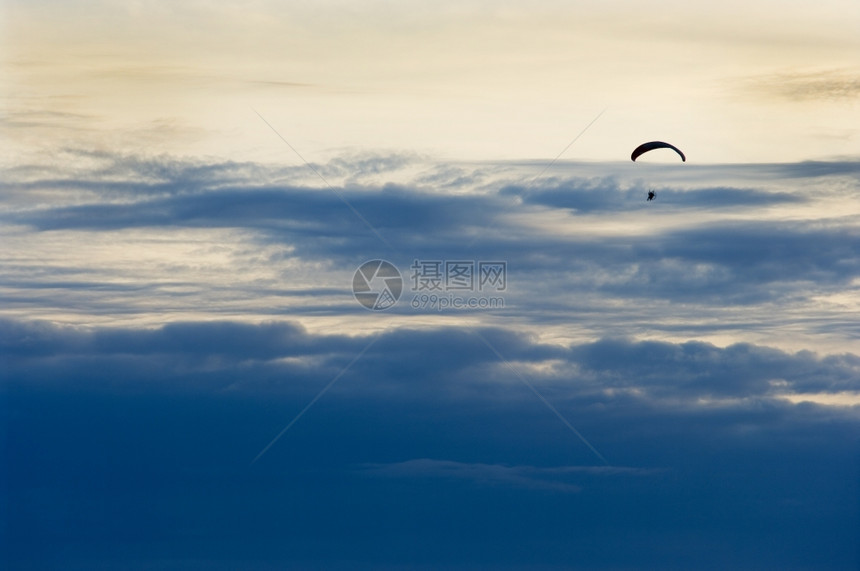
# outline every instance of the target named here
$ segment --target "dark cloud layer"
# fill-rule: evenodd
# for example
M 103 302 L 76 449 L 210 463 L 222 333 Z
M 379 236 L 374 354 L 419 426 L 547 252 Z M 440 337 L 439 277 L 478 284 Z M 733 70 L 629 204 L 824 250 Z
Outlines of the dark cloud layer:
M 680 228 L 651 224 L 644 234 L 554 236 L 538 233 L 516 221 L 517 216 L 539 217 L 547 209 L 565 211 L 576 225 L 576 216 L 620 216 L 643 212 L 642 188 L 624 186 L 610 178 L 572 178 L 565 181 L 542 180 L 529 187 L 503 185 L 489 192 L 450 194 L 422 184 L 370 186 L 355 184 L 329 189 L 274 182 L 296 176 L 296 169 L 279 170 L 238 163 L 201 164 L 180 161 L 99 155 L 95 159 L 104 164 L 86 176 L 5 182 L 9 192 L 51 189 L 88 190 L 97 198 L 73 205 L 20 207 L 3 215 L 5 222 L 28 225 L 38 232 L 69 231 L 108 233 L 129 229 L 239 229 L 253 233 L 258 243 L 292 248 L 300 259 L 352 266 L 372 257 L 387 257 L 407 266 L 412 258 L 443 259 L 458 257 L 506 260 L 512 268 L 550 280 L 564 278 L 566 287 L 613 296 L 695 300 L 739 304 L 808 297 L 845 287 L 859 276 L 860 235 L 848 219 L 737 220 L 729 214 L 771 207 L 808 204 L 812 213 L 814 194 L 746 188 L 712 187 L 661 190 L 657 210 L 680 217 L 712 216 L 709 221 Z M 410 164 L 405 157 L 371 157 L 348 162 L 343 159 L 315 167 L 331 176 L 344 176 L 351 172 L 383 173 Z M 761 166 L 762 171 L 780 170 L 784 177 L 801 178 L 856 174 L 856 162 Z M 454 170 L 455 179 L 464 178 L 462 170 Z M 422 178 L 444 176 L 437 171 Z
M 352 157 L 314 166 L 334 187 L 320 186 L 310 169 L 75 152 L 76 166 L 12 169 L 0 187 L 6 236 L 16 241 L 3 258 L 3 307 L 80 317 L 145 312 L 156 326 L 61 326 L 49 320 L 0 319 L 0 376 L 4 466 L 0 533 L 5 569 L 203 568 L 820 569 L 854 568 L 860 560 L 860 432 L 857 421 L 860 357 L 853 350 L 795 351 L 741 341 L 722 346 L 690 338 L 692 332 L 768 331 L 780 325 L 849 340 L 858 334 L 849 301 L 860 273 L 860 235 L 851 217 L 816 215 L 818 205 L 838 197 L 850 203 L 858 172 L 857 162 L 707 167 L 666 184 L 655 204 L 644 204 L 641 184 L 569 164 L 572 175 L 516 184 L 513 165 L 419 166 L 412 157 Z M 359 262 L 383 256 L 405 270 L 415 258 L 504 260 L 509 264 L 509 306 L 494 315 L 502 325 L 455 327 L 408 320 L 408 299 L 389 311 L 392 326 L 375 335 L 361 330 L 347 280 Z M 312 334 L 298 318 L 343 316 L 346 334 Z M 192 234 L 201 242 L 165 261 L 145 249 Z M 524 332 L 562 327 L 581 342 L 552 344 Z M 290 274 L 307 268 L 349 274 L 342 285 Z M 235 318 L 254 303 L 274 305 L 263 324 Z M 159 276 L 133 273 L 141 251 L 158 261 Z M 212 250 L 234 256 L 213 269 L 195 258 Z M 88 242 L 134 244 L 136 254 L 89 248 Z M 840 294 L 848 300 L 830 315 L 811 305 Z M 641 340 L 640 332 L 673 331 L 682 342 Z M 412 182 L 378 184 L 386 173 L 412 169 Z M 265 448 L 333 380 L 331 387 L 281 438 Z M 192 300 L 163 314 L 158 297 Z M 119 258 L 101 268 L 89 256 L 105 251 Z M 363 216 L 394 248 L 380 241 L 350 208 Z M 207 312 L 198 321 L 184 317 L 202 305 Z M 298 296 L 312 299 L 309 307 L 289 305 Z
M 636 389 L 639 399 L 681 399 L 688 404 L 705 397 L 768 397 L 798 393 L 835 393 L 860 389 L 860 357 L 850 354 L 822 356 L 806 351 L 791 354 L 775 349 L 748 344 L 737 344 L 722 348 L 703 342 L 674 343 L 609 339 L 569 347 L 536 343 L 527 336 L 503 329 L 486 329 L 481 332 L 465 329 L 399 329 L 383 334 L 367 353 L 368 358 L 355 365 L 356 370 L 378 374 L 381 383 L 396 379 L 433 383 L 439 387 L 482 385 L 485 376 L 515 380 L 509 371 L 492 367 L 501 364 L 487 343 L 513 362 L 536 363 L 561 360 L 568 377 L 546 372 L 548 382 L 564 382 L 566 389 L 581 395 L 604 389 Z M 62 370 L 83 369 L 96 384 L 111 377 L 98 364 L 111 361 L 119 368 L 128 363 L 128 379 L 146 379 L 151 372 L 136 371 L 132 364 L 144 360 L 159 369 L 156 378 L 163 379 L 178 372 L 217 376 L 257 365 L 289 371 L 296 359 L 319 359 L 315 376 L 321 380 L 368 346 L 373 337 L 315 336 L 289 321 L 255 325 L 231 322 L 173 323 L 154 329 L 115 328 L 91 330 L 56 326 L 43 322 L 20 322 L 0 321 L 0 345 L 9 379 L 63 379 Z M 330 367 L 319 367 L 328 360 Z
M 860 233 L 850 226 L 800 222 L 766 222 L 753 225 L 727 221 L 683 230 L 668 230 L 644 240 L 640 237 L 563 238 L 533 237 L 524 242 L 517 234 L 491 240 L 489 236 L 476 240 L 471 250 L 496 259 L 505 259 L 524 270 L 569 268 L 578 272 L 580 265 L 599 265 L 611 269 L 618 275 L 629 275 L 629 281 L 620 285 L 629 296 L 650 286 L 647 294 L 668 297 L 714 293 L 748 295 L 757 286 L 781 281 L 788 286 L 800 283 L 843 284 L 860 275 Z M 299 247 L 301 256 L 359 260 L 363 251 L 395 255 L 372 235 L 357 217 L 327 190 L 285 189 L 258 189 L 229 191 L 148 201 L 133 204 L 78 206 L 15 216 L 16 221 L 31 223 L 43 231 L 66 229 L 105 231 L 127 228 L 175 226 L 198 227 L 244 227 L 253 229 L 274 240 Z M 419 255 L 440 257 L 445 251 L 466 253 L 466 235 L 457 233 L 469 228 L 491 228 L 504 210 L 497 199 L 437 197 L 392 189 L 377 193 L 350 194 L 349 201 L 380 233 Z M 415 230 L 423 228 L 432 229 L 432 235 Z M 632 276 L 625 269 L 638 268 Z M 758 294 L 770 295 L 767 288 Z
M 620 212 L 628 209 L 633 205 L 639 206 L 645 193 L 644 189 L 639 187 L 621 188 L 615 180 L 572 180 L 556 187 L 506 187 L 500 190 L 500 194 L 520 197 L 526 203 L 569 209 L 578 213 L 607 212 Z M 752 189 L 745 189 L 726 187 L 702 188 L 691 191 L 667 190 L 654 186 L 654 190 L 658 191 L 660 201 L 670 204 L 672 208 L 710 208 L 719 207 L 726 208 L 761 207 L 789 203 L 799 203 L 804 201 L 804 196 L 783 192 L 769 192 Z
M 2 322 L 5 485 L 3 543 L 8 568 L 183 568 L 211 568 L 213 560 L 243 568 L 384 568 L 390 566 L 536 568 L 848 568 L 857 563 L 859 432 L 855 409 L 791 403 L 778 397 L 787 392 L 829 393 L 860 390 L 860 358 L 855 355 L 817 355 L 742 344 L 722 348 L 697 341 L 679 344 L 610 339 L 566 347 L 542 344 L 504 329 L 484 329 L 481 334 L 522 372 L 612 463 L 604 467 L 470 330 L 453 329 L 402 330 L 385 333 L 323 398 L 255 464 L 249 462 L 277 432 L 366 346 L 369 338 L 311 335 L 294 324 L 181 323 L 150 330 L 64 328 L 42 323 Z

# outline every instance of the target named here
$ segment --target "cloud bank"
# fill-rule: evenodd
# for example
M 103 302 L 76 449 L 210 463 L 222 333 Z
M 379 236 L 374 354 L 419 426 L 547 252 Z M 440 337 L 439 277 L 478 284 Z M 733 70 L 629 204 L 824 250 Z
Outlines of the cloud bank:
M 856 562 L 858 411 L 860 399 L 858 304 L 857 162 L 775 165 L 713 165 L 680 173 L 663 167 L 632 173 L 615 164 L 559 163 L 548 177 L 526 183 L 533 164 L 446 164 L 408 156 L 362 156 L 315 165 L 337 193 L 304 168 L 92 152 L 65 166 L 34 164 L 9 170 L 3 184 L 2 319 L 0 323 L 6 444 L 8 525 L 2 531 L 10 568 L 137 566 L 144 568 L 291 567 L 388 567 L 631 568 L 846 568 Z M 509 264 L 504 306 L 493 310 L 435 311 L 410 306 L 409 292 L 388 312 L 368 312 L 354 300 L 350 287 L 356 266 L 373 257 L 391 260 L 410 285 L 409 266 L 417 260 L 502 260 Z M 339 198 L 339 192 L 392 246 L 381 242 Z M 644 203 L 644 189 L 659 184 L 657 202 Z

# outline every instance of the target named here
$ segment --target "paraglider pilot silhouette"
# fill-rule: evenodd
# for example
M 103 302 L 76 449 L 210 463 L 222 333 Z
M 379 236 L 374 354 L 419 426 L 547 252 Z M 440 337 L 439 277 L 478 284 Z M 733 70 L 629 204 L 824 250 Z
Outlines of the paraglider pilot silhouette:
M 674 150 L 681 158 L 684 163 L 686 158 L 683 152 L 679 149 L 671 144 L 660 141 L 653 141 L 651 142 L 644 143 L 636 148 L 631 155 L 631 160 L 635 162 L 639 156 L 649 151 L 656 149 L 666 148 Z M 647 201 L 651 201 L 656 198 L 656 192 L 652 190 L 648 190 Z

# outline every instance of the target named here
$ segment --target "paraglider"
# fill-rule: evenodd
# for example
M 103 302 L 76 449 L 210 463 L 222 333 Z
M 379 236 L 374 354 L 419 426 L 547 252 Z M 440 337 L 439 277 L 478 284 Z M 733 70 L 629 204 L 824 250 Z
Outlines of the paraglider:
M 631 155 L 631 160 L 635 162 L 637 158 L 643 154 L 656 149 L 661 149 L 665 148 L 673 150 L 680 156 L 682 161 L 686 163 L 686 158 L 683 152 L 672 144 L 660 141 L 651 141 L 640 145 L 634 149 Z M 647 196 L 647 201 L 653 201 L 656 197 L 656 192 L 653 190 L 649 190 Z
M 666 148 L 674 150 L 681 158 L 684 163 L 686 158 L 683 152 L 675 146 L 665 142 L 659 141 L 654 141 L 650 142 L 647 142 L 640 145 L 631 153 L 631 160 L 635 162 L 639 156 L 647 152 L 657 149 Z

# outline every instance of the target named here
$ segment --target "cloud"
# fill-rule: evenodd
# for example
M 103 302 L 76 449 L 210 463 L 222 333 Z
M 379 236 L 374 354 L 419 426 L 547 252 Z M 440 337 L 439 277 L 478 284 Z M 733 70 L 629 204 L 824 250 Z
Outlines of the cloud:
M 836 225 L 829 227 L 820 224 L 790 223 L 728 224 L 671 232 L 635 248 L 635 257 L 649 261 L 636 285 L 650 286 L 651 295 L 671 297 L 690 295 L 716 295 L 723 299 L 741 301 L 773 296 L 773 287 L 802 294 L 804 287 L 816 288 L 816 284 L 847 285 L 860 274 L 860 262 L 855 254 L 860 243 L 860 235 L 850 226 Z
M 622 566 L 661 566 L 666 546 L 692 560 L 714 559 L 713 542 L 736 546 L 781 569 L 802 562 L 839 568 L 855 561 L 850 530 L 855 528 L 857 420 L 856 408 L 788 402 L 781 394 L 858 392 L 860 360 L 857 355 L 818 355 L 743 344 L 721 347 L 699 342 L 675 343 L 613 339 L 559 346 L 501 327 L 480 332 L 614 464 L 595 467 L 593 456 L 471 331 L 461 328 L 396 328 L 385 333 L 257 464 L 249 461 L 368 344 L 368 337 L 315 334 L 293 323 L 186 322 L 154 327 L 60 327 L 49 322 L 0 321 L 6 471 L 9 556 L 13 563 L 42 561 L 43 546 L 61 547 L 68 561 L 140 561 L 142 566 L 161 558 L 195 562 L 204 552 L 217 559 L 234 558 L 246 569 L 261 559 L 285 562 L 345 560 L 369 568 L 407 559 L 437 566 L 462 560 L 464 548 L 481 561 L 535 563 L 564 566 L 574 552 L 599 551 L 588 560 Z M 809 535 L 808 521 L 827 533 Z M 720 566 L 733 557 L 717 549 Z M 739 521 L 751 528 L 738 535 Z
M 518 197 L 528 204 L 535 204 L 558 208 L 570 209 L 577 213 L 616 212 L 628 209 L 633 205 L 639 206 L 645 193 L 644 189 L 640 187 L 621 188 L 617 180 L 574 179 L 569 180 L 558 186 L 517 187 L 511 186 L 503 188 L 499 191 L 500 195 L 510 195 Z M 725 187 L 716 188 L 699 188 L 687 191 L 658 189 L 660 200 L 671 204 L 672 208 L 700 208 L 729 207 L 744 208 L 804 202 L 805 198 L 799 195 L 785 192 L 771 192 L 754 189 L 745 189 Z
M 788 451 L 803 443 L 803 449 L 840 450 L 856 442 L 856 400 L 843 395 L 860 395 L 860 356 L 851 353 L 819 355 L 806 351 L 791 353 L 769 347 L 741 343 L 722 347 L 698 341 L 678 343 L 608 339 L 563 346 L 548 344 L 502 327 L 480 332 L 504 358 L 504 362 L 471 330 L 460 328 L 397 329 L 382 334 L 370 348 L 371 337 L 312 334 L 291 322 L 251 325 L 231 322 L 177 323 L 151 329 L 104 327 L 86 329 L 7 320 L 0 322 L 0 348 L 8 414 L 28 410 L 31 399 L 98 398 L 168 403 L 176 399 L 258 410 L 262 416 L 235 428 L 234 453 L 249 461 L 334 378 L 336 383 L 262 459 L 277 466 L 289 449 L 320 430 L 340 443 L 336 447 L 344 462 L 363 465 L 368 474 L 389 478 L 451 478 L 474 484 L 568 493 L 595 487 L 595 477 L 660 475 L 689 461 L 706 462 L 696 447 L 708 442 L 708 448 L 726 456 L 751 447 Z M 595 456 L 522 381 L 523 377 L 609 461 L 609 466 L 595 466 Z
M 616 395 L 631 396 L 661 406 L 695 408 L 702 399 L 769 399 L 791 394 L 860 391 L 860 356 L 849 354 L 820 356 L 808 351 L 788 353 L 772 348 L 740 343 L 722 348 L 698 341 L 679 343 L 609 339 L 563 347 L 544 343 L 502 327 L 480 332 L 500 354 L 538 383 L 550 383 L 561 398 L 590 401 L 600 395 L 610 404 Z M 314 377 L 323 380 L 333 375 L 369 344 L 370 336 L 313 335 L 294 322 L 276 322 L 254 325 L 234 322 L 172 323 L 153 329 L 60 327 L 44 322 L 0 321 L 0 341 L 10 378 L 63 378 L 59 371 L 76 369 L 93 379 L 111 377 L 99 371 L 101 364 L 110 362 L 115 369 L 126 367 L 128 379 L 144 379 L 158 370 L 157 379 L 187 371 L 219 378 L 247 367 L 263 367 L 272 374 L 281 368 L 286 378 L 300 370 L 293 367 L 304 359 L 316 366 Z M 502 395 L 523 390 L 519 382 L 473 330 L 457 328 L 434 328 L 412 329 L 403 327 L 382 334 L 364 359 L 352 366 L 355 372 L 378 379 L 369 389 L 400 398 L 419 398 L 430 387 L 439 394 L 476 394 L 497 383 Z M 144 362 L 155 369 L 135 371 L 135 363 Z M 243 390 L 259 390 L 250 383 Z
M 780 73 L 768 75 L 754 79 L 749 82 L 755 90 L 768 95 L 793 102 L 822 101 L 838 102 L 849 101 L 860 96 L 860 74 L 853 70 L 835 69 L 810 72 L 800 72 Z
M 852 160 L 846 160 L 844 161 L 802 161 L 795 163 L 772 165 L 770 169 L 764 169 L 765 171 L 770 170 L 778 175 L 784 176 L 804 178 L 848 175 L 852 175 L 853 179 L 860 179 L 860 161 Z
M 413 260 L 502 260 L 508 263 L 509 284 L 502 313 L 534 331 L 575 323 L 591 336 L 643 335 L 656 330 L 678 336 L 730 330 L 734 334 L 794 326 L 787 316 L 813 310 L 815 317 L 803 326 L 810 337 L 826 330 L 831 339 L 852 338 L 853 324 L 839 315 L 839 304 L 849 304 L 860 269 L 856 255 L 860 241 L 854 225 L 856 160 L 778 165 L 715 165 L 674 174 L 653 205 L 641 199 L 641 183 L 618 175 L 590 176 L 602 170 L 617 173 L 617 165 L 557 164 L 563 175 L 526 186 L 514 182 L 523 166 L 511 164 L 441 165 L 404 155 L 348 156 L 315 166 L 338 191 L 333 193 L 305 166 L 283 168 L 245 162 L 218 162 L 95 152 L 75 152 L 73 166 L 13 168 L 3 184 L 4 241 L 13 253 L 3 263 L 4 300 L 19 316 L 36 302 L 63 311 L 133 315 L 158 309 L 169 321 L 206 313 L 215 320 L 239 311 L 258 321 L 281 315 L 360 315 L 349 288 L 352 271 L 367 259 L 386 258 L 399 267 L 408 284 Z M 389 314 L 414 315 L 409 291 Z M 350 208 L 357 210 L 394 248 L 379 240 Z M 405 182 L 383 184 L 378 179 L 391 176 Z M 477 318 L 489 312 L 460 312 Z
M 21 110 L 7 111 L 0 119 L 0 129 L 7 130 L 18 130 L 49 127 L 56 128 L 64 124 L 72 124 L 78 129 L 84 128 L 87 123 L 93 120 L 96 116 L 88 114 L 40 109 L 38 110 Z
M 680 344 L 649 341 L 638 342 L 608 339 L 572 348 L 574 360 L 585 376 L 595 375 L 600 386 L 617 388 L 634 387 L 642 394 L 650 394 L 657 398 L 699 398 L 727 396 L 746 398 L 772 396 L 781 392 L 834 392 L 860 389 L 860 357 L 850 354 L 821 357 L 806 351 L 790 354 L 770 348 L 741 343 L 720 348 L 710 344 L 692 341 Z
M 451 478 L 471 481 L 480 486 L 499 486 L 567 493 L 576 493 L 582 491 L 582 486 L 569 480 L 582 476 L 601 477 L 625 475 L 630 476 L 645 476 L 659 474 L 661 470 L 651 469 L 602 466 L 568 466 L 556 467 L 512 466 L 476 463 L 467 463 L 423 458 L 390 464 L 369 464 L 361 468 L 368 475 L 385 478 Z

